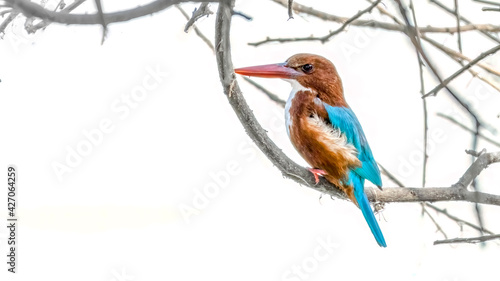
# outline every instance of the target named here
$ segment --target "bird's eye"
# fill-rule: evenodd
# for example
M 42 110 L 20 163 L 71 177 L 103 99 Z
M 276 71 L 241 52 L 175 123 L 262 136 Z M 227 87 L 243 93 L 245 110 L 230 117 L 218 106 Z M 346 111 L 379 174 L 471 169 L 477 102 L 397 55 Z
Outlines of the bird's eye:
M 309 64 L 306 64 L 301 67 L 301 68 L 304 72 L 305 73 L 310 73 L 312 72 L 314 68 L 313 65 Z

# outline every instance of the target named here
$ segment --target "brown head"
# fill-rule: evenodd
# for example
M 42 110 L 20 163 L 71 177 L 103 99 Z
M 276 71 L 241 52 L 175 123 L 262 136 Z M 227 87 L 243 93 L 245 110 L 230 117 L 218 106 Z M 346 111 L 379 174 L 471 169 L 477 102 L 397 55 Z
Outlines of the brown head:
M 342 83 L 334 65 L 327 59 L 318 55 L 302 53 L 294 55 L 283 63 L 258 66 L 234 69 L 236 73 L 243 75 L 270 78 L 281 78 L 291 82 L 294 81 L 298 82 L 302 87 L 310 89 L 324 102 L 334 106 L 347 106 L 344 99 Z

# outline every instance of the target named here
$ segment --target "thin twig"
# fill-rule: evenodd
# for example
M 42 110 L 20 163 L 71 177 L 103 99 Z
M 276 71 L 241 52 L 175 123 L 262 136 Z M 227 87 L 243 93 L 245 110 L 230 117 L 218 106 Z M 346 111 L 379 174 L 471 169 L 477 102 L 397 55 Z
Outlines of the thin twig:
M 475 134 L 475 131 L 467 127 L 455 119 L 450 116 L 441 113 L 437 113 L 437 116 L 441 117 L 455 124 L 461 128 L 471 133 Z M 500 147 L 500 142 L 494 140 L 480 133 L 477 135 L 484 140 L 498 147 Z
M 454 15 L 454 11 L 443 4 L 437 0 L 428 0 L 432 3 L 433 3 L 445 11 L 453 15 Z M 492 40 L 498 43 L 500 43 L 500 39 L 491 34 L 488 30 L 478 29 L 477 30 Z M 472 24 L 472 22 L 466 18 L 460 15 L 459 16 L 460 20 L 470 25 L 477 26 L 479 25 Z M 462 27 L 461 30 L 463 32 L 466 30 Z
M 429 43 L 443 52 L 458 63 L 463 67 L 462 59 L 470 62 L 472 60 L 461 53 L 455 51 L 441 44 L 430 38 L 426 35 L 422 33 L 419 37 Z M 480 74 L 476 71 L 471 68 L 468 69 L 472 76 L 477 78 L 486 83 L 495 89 L 500 92 L 500 85 L 494 81 Z M 479 61 L 476 65 L 493 74 L 500 77 L 500 72 L 489 65 Z M 377 8 L 381 13 L 389 17 L 398 24 L 403 24 L 399 19 L 390 13 L 386 10 L 380 5 L 378 5 Z M 372 2 L 371 0 L 366 1 Z M 420 26 L 418 29 L 421 30 Z
M 271 100 L 275 102 L 282 107 L 284 107 L 286 103 L 285 101 L 280 98 L 275 94 L 271 92 L 265 88 L 261 85 L 249 78 L 245 76 L 243 76 L 243 79 L 247 82 L 254 86 L 254 87 L 258 89 L 268 96 Z
M 8 16 L 0 25 L 0 34 L 4 34 L 5 32 L 6 27 L 18 16 L 20 12 L 16 10 L 13 10 Z
M 460 243 L 472 243 L 472 244 L 484 242 L 492 240 L 500 239 L 500 234 L 496 234 L 494 235 L 489 235 L 476 237 L 464 238 L 457 238 L 441 240 L 438 240 L 433 243 L 435 245 L 443 244 Z
M 201 38 L 210 49 L 215 53 L 215 49 L 212 43 L 198 28 L 194 23 L 191 24 L 197 36 Z M 190 18 L 189 16 L 180 5 L 175 5 L 175 6 L 183 15 L 189 22 Z M 186 24 L 186 28 L 190 28 L 187 26 Z
M 458 0 L 454 0 L 455 10 L 455 14 L 457 30 L 457 41 L 459 52 L 462 53 L 462 42 L 461 37 L 460 22 L 459 9 Z
M 448 239 L 448 237 L 447 235 L 441 227 L 440 225 L 434 218 L 427 210 L 424 203 L 421 203 L 423 212 L 428 215 L 428 216 L 434 224 L 436 226 L 437 230 L 438 231 L 442 233 L 445 239 Z
M 430 203 L 425 203 L 426 205 L 426 207 L 428 207 L 439 213 L 443 214 L 444 215 L 450 219 L 457 222 L 459 224 L 467 225 L 468 226 L 476 230 L 480 230 L 481 228 L 478 226 L 472 223 L 462 219 L 450 214 L 446 209 L 441 209 Z M 483 230 L 485 233 L 494 234 L 493 232 L 487 229 L 483 229 Z
M 483 6 L 482 11 L 489 11 L 500 12 L 500 8 L 492 8 L 484 7 Z
M 384 174 L 386 176 L 397 185 L 400 187 L 405 187 L 405 185 L 391 173 L 382 165 L 379 163 L 377 163 L 381 170 L 382 174 Z
M 104 14 L 101 1 L 99 0 L 94 0 L 98 13 L 99 19 L 103 29 L 102 30 L 102 35 L 101 46 L 104 42 L 106 37 L 107 31 L 107 24 L 104 17 Z
M 424 95 L 423 98 L 428 97 L 428 96 L 437 94 L 438 91 L 447 86 L 449 82 L 450 82 L 461 74 L 481 60 L 487 57 L 488 56 L 493 54 L 500 50 L 500 45 L 498 45 L 482 53 L 477 57 L 461 68 L 447 78 L 445 79 L 433 89 Z
M 460 59 L 455 61 L 460 62 L 460 60 L 464 60 L 469 62 L 474 60 L 470 58 L 443 45 L 430 38 L 424 34 L 421 34 L 421 38 L 432 45 L 450 56 L 451 58 Z M 495 69 L 490 65 L 486 63 L 482 62 L 478 62 L 475 64 L 488 72 L 497 76 L 500 77 L 500 71 Z
M 336 30 L 332 32 L 331 32 L 322 38 L 321 41 L 323 43 L 327 42 L 332 37 L 343 31 L 347 26 L 360 17 L 364 14 L 371 12 L 373 8 L 377 6 L 381 1 L 382 0 L 378 0 L 374 2 L 371 5 L 365 9 L 360 11 L 356 14 L 344 22 L 341 27 Z
M 472 1 L 477 2 L 490 5 L 496 6 L 500 6 L 500 3 L 499 2 L 495 2 L 486 0 L 474 0 Z
M 423 152 L 422 175 L 422 187 L 426 187 L 426 175 L 428 156 L 427 150 L 428 138 L 428 119 L 427 104 L 425 99 L 422 99 L 423 103 L 423 128 L 424 126 L 423 141 L 424 145 Z M 420 90 L 422 96 L 425 92 L 425 88 L 423 72 L 423 62 L 417 49 L 416 52 L 417 60 L 419 68 L 420 86 Z M 410 8 L 412 12 L 413 21 L 416 29 L 418 29 L 418 27 L 415 9 L 413 5 L 413 1 L 410 1 Z M 418 37 L 419 42 L 421 37 Z M 419 36 L 418 32 L 416 36 Z
M 192 25 L 200 18 L 205 16 L 209 17 L 208 16 L 214 13 L 209 9 L 209 3 L 201 3 L 199 7 L 193 11 L 192 15 L 189 19 L 189 15 L 188 17 L 188 21 L 186 24 L 184 31 L 187 33 L 187 32 Z M 179 4 L 175 6 L 179 9 Z M 182 9 L 183 14 L 185 13 Z
M 293 0 L 288 0 L 288 20 L 293 19 L 293 12 L 292 8 L 293 4 Z

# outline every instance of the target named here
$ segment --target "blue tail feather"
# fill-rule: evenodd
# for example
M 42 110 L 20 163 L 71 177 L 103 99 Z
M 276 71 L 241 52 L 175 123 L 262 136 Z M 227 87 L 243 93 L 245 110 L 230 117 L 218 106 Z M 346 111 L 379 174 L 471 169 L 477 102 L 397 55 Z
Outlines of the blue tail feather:
M 374 215 L 371 207 L 367 197 L 364 191 L 364 180 L 355 174 L 351 172 L 351 182 L 354 187 L 354 195 L 365 219 L 369 226 L 369 227 L 377 242 L 381 247 L 387 247 L 384 237 L 376 219 Z

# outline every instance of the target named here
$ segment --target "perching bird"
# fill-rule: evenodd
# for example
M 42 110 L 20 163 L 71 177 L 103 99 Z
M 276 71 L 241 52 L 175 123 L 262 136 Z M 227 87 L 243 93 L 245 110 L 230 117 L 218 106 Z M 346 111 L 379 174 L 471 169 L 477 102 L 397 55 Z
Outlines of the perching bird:
M 242 75 L 269 78 L 281 78 L 290 83 L 293 88 L 286 103 L 285 110 L 286 129 L 289 137 L 294 146 L 301 156 L 312 166 L 309 170 L 313 173 L 317 183 L 319 180 L 318 175 L 325 177 L 328 181 L 340 188 L 361 210 L 378 244 L 382 247 L 386 247 L 386 242 L 374 215 L 364 190 L 364 182 L 366 178 L 381 189 L 382 183 L 379 170 L 358 119 L 345 100 L 341 80 L 334 65 L 328 60 L 320 56 L 311 54 L 296 54 L 283 63 L 249 67 L 234 69 L 235 72 Z

